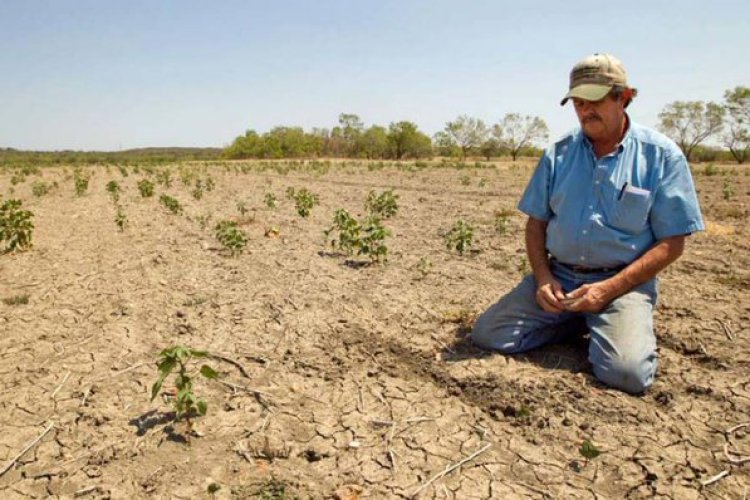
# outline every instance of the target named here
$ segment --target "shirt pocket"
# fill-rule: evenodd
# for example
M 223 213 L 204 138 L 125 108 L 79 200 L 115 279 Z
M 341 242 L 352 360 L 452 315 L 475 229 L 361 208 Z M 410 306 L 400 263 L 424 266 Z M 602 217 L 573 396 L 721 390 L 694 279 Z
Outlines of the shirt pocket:
M 611 187 L 615 195 L 610 198 L 611 208 L 609 212 L 608 223 L 613 227 L 621 231 L 632 234 L 637 234 L 643 231 L 646 227 L 648 217 L 652 200 L 651 191 L 626 185 L 625 187 L 619 189 Z

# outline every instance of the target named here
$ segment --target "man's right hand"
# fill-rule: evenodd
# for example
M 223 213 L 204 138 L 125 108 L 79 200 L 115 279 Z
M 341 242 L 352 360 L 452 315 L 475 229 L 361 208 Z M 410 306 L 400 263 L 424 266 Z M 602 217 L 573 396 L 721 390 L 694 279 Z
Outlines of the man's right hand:
M 544 310 L 551 313 L 561 313 L 565 310 L 565 306 L 561 301 L 565 296 L 561 284 L 553 278 L 549 278 L 543 281 L 538 281 L 536 296 L 536 300 L 539 306 Z

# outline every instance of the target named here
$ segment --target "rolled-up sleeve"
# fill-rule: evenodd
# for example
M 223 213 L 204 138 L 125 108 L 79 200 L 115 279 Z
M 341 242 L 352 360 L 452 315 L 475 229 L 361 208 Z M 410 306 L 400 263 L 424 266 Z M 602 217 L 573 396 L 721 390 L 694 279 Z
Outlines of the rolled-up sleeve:
M 518 204 L 517 208 L 525 214 L 538 220 L 547 221 L 551 218 L 552 214 L 549 203 L 550 193 L 551 171 L 552 165 L 548 155 L 544 154 L 541 158 Z
M 661 181 L 655 195 L 650 217 L 650 222 L 654 235 L 657 240 L 679 235 L 683 235 L 704 230 L 705 228 L 690 170 L 685 156 L 679 151 L 669 151 L 665 159 L 664 171 Z

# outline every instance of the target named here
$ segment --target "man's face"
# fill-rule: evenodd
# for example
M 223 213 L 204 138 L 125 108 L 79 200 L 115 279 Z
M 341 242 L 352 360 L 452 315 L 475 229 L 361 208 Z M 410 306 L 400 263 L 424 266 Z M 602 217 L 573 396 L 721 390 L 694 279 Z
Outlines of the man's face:
M 619 139 L 622 132 L 622 128 L 624 116 L 624 108 L 623 99 L 616 99 L 610 94 L 598 101 L 589 101 L 577 98 L 572 99 L 575 111 L 585 135 L 593 142 L 603 140 L 605 141 L 610 140 L 615 141 Z

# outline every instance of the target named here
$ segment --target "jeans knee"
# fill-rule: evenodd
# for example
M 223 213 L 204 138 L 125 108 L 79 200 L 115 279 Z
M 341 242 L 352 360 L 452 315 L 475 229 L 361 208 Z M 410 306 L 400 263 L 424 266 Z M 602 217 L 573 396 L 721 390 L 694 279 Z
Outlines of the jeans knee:
M 512 332 L 506 332 L 504 328 L 493 328 L 487 318 L 484 315 L 479 317 L 475 323 L 471 332 L 471 339 L 474 344 L 479 347 L 486 350 L 493 350 L 508 354 L 518 352 L 518 341 L 513 338 Z
M 601 381 L 607 385 L 631 394 L 639 394 L 644 392 L 652 385 L 656 368 L 656 363 L 655 356 L 649 356 L 642 359 L 614 359 L 605 365 L 594 365 L 593 370 L 596 377 Z

